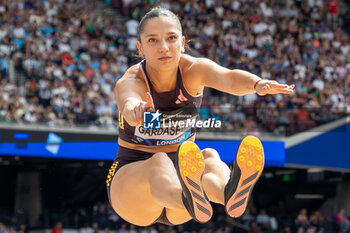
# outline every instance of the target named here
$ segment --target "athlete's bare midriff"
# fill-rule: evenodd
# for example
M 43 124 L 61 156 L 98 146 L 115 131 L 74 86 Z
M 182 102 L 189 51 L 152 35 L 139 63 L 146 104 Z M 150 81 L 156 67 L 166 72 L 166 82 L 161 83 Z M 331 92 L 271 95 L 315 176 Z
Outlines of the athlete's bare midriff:
M 152 153 L 163 152 L 168 153 L 177 151 L 179 144 L 168 145 L 160 146 L 148 146 L 131 143 L 125 141 L 119 138 L 118 141 L 119 146 L 120 146 L 131 149 L 136 150 Z M 194 135 L 189 138 L 186 140 L 195 142 L 195 135 Z

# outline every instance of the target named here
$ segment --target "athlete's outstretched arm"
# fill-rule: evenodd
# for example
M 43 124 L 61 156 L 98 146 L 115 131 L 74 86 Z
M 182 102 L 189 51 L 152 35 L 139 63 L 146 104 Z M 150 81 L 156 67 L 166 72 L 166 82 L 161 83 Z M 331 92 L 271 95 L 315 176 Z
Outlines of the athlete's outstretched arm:
M 261 78 L 253 74 L 246 71 L 236 69 L 232 70 L 228 69 L 217 64 L 209 59 L 203 58 L 199 58 L 194 63 L 191 68 L 193 72 L 190 72 L 196 75 L 198 77 L 194 80 L 199 80 L 199 85 L 210 87 L 234 95 L 242 96 L 248 94 L 256 93 L 260 95 L 272 94 L 276 94 L 280 93 L 285 94 L 289 94 L 293 93 L 294 85 L 280 84 L 276 81 L 272 80 L 261 80 Z M 254 86 L 258 80 L 259 81 L 255 88 L 254 90 Z
M 145 84 L 141 79 L 137 78 L 138 69 L 134 66 L 129 68 L 122 78 L 117 82 L 114 90 L 116 96 L 118 109 L 122 114 L 129 125 L 133 126 L 142 125 L 143 117 L 143 112 L 147 109 L 154 108 L 153 101 L 151 96 L 147 91 Z

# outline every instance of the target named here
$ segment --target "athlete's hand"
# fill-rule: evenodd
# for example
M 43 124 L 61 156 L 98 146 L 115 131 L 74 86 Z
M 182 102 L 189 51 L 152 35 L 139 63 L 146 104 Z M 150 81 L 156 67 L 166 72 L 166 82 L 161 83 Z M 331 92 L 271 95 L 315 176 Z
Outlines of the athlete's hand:
M 261 80 L 256 86 L 256 93 L 261 96 L 263 96 L 267 94 L 280 94 L 278 93 L 285 94 L 292 94 L 294 90 L 295 85 L 294 84 L 290 85 L 285 84 L 281 84 L 274 80 Z
M 145 111 L 155 111 L 155 109 L 152 97 L 150 93 L 148 91 L 146 94 L 146 98 Z
M 139 125 L 143 125 L 143 112 L 146 111 L 154 111 L 154 107 L 153 100 L 150 93 L 148 92 L 147 91 L 146 97 L 146 101 L 139 100 L 135 99 L 133 99 L 127 102 L 124 107 L 123 114 L 125 119 L 128 123 L 130 125 L 134 127 Z

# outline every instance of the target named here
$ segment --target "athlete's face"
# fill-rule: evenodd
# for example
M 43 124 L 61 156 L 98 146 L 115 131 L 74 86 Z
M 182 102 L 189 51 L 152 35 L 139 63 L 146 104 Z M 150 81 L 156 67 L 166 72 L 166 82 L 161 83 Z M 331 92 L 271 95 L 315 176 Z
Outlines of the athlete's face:
M 141 34 L 140 33 L 141 43 L 137 41 L 137 45 L 140 55 L 146 58 L 147 64 L 155 68 L 164 70 L 173 68 L 178 66 L 181 54 L 184 50 L 185 39 L 182 35 L 181 31 L 175 19 L 168 17 L 164 16 L 160 16 L 149 20 L 145 23 L 144 28 Z

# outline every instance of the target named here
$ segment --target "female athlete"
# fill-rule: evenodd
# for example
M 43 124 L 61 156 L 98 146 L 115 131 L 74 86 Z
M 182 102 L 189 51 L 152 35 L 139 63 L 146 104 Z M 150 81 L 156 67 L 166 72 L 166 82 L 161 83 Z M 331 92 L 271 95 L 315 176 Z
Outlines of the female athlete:
M 146 226 L 158 222 L 170 225 L 180 224 L 193 219 L 203 223 L 209 221 L 213 213 L 210 201 L 224 205 L 229 217 L 240 217 L 244 212 L 252 189 L 261 174 L 264 164 L 264 154 L 261 142 L 256 137 L 250 136 L 243 139 L 236 154 L 235 164 L 232 171 L 221 159 L 216 150 L 209 148 L 200 150 L 195 143 L 195 128 L 190 125 L 181 125 L 179 122 L 196 119 L 200 106 L 204 87 L 210 87 L 234 95 L 240 96 L 253 93 L 261 95 L 282 93 L 289 94 L 293 93 L 294 85 L 284 85 L 274 81 L 262 79 L 255 75 L 241 70 L 229 70 L 206 58 L 196 58 L 185 54 L 185 40 L 179 20 L 171 11 L 163 8 L 154 8 L 143 17 L 138 27 L 138 51 L 143 61 L 129 68 L 116 85 L 115 90 L 119 112 L 119 146 L 115 161 L 111 167 L 107 179 L 107 186 L 110 203 L 115 211 L 125 220 L 135 225 Z M 177 122 L 176 126 L 165 125 L 162 121 L 150 129 L 143 125 L 145 111 L 152 111 L 150 122 L 156 122 L 160 118 Z

